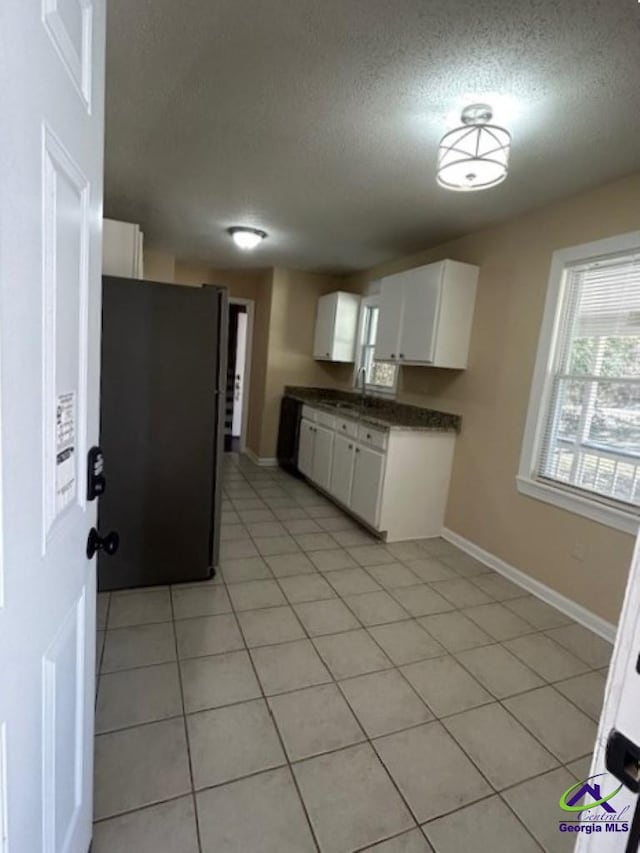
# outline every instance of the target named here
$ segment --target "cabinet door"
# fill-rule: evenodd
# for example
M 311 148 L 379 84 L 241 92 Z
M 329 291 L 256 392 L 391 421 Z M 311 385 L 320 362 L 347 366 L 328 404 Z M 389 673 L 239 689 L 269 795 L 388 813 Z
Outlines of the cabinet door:
M 384 470 L 385 455 L 362 446 L 356 446 L 354 470 L 350 507 L 353 512 L 373 527 L 377 529 L 378 523 L 380 500 Z
M 301 422 L 298 452 L 298 468 L 301 473 L 310 478 L 312 477 L 314 447 L 315 427 L 313 423 L 303 418 Z
M 337 303 L 337 294 L 328 294 L 318 299 L 313 354 L 315 359 L 331 359 L 332 355 L 334 331 L 336 307 Z
M 350 505 L 355 447 L 351 437 L 336 433 L 334 441 L 333 456 L 331 470 L 331 475 L 329 491 L 335 498 L 346 506 Z
M 403 313 L 403 281 L 406 273 L 385 277 L 381 284 L 380 308 L 375 349 L 375 358 L 381 360 L 396 360 L 399 352 L 400 331 Z
M 441 262 L 409 271 L 404 282 L 404 307 L 399 349 L 400 362 L 433 362 L 435 349 L 443 266 Z
M 314 436 L 313 466 L 311 479 L 325 490 L 329 490 L 334 441 L 334 430 L 321 426 L 316 426 Z

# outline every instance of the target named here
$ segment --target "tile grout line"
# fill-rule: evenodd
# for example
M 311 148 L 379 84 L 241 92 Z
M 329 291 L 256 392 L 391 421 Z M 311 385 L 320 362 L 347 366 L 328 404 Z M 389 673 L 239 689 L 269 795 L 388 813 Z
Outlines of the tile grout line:
M 248 658 L 265 707 L 266 707 L 277 737 L 289 772 L 289 776 L 293 783 L 310 832 L 317 852 L 320 853 L 320 845 L 305 802 L 287 752 L 284 741 L 264 689 L 252 656 L 246 642 L 246 638 L 242 627 L 234 608 L 233 613 L 237 624 L 245 645 L 245 650 Z M 226 584 L 223 576 L 222 583 L 229 598 L 232 607 L 234 607 L 231 597 L 226 589 Z M 260 772 L 268 772 L 264 770 Z
M 451 731 L 445 726 L 441 722 L 441 724 L 449 736 L 453 738 L 454 741 L 464 754 L 471 763 L 476 769 L 482 778 L 486 781 L 489 786 L 495 793 L 490 796 L 497 795 L 501 801 L 505 803 L 510 812 L 514 815 L 519 824 L 522 826 L 525 831 L 533 840 L 538 846 L 538 842 L 537 840 L 531 831 L 515 812 L 502 796 L 500 791 L 494 787 L 490 781 L 481 770 L 480 768 L 466 751 L 463 746 L 455 737 Z M 554 760 L 558 760 L 558 757 L 549 750 L 547 748 L 542 742 L 538 740 L 532 732 L 529 732 L 528 728 L 521 723 L 510 711 L 510 710 L 503 705 L 501 701 L 494 696 L 491 691 L 478 682 L 473 674 L 466 668 L 462 662 L 458 661 L 459 664 L 467 673 L 473 680 L 476 683 L 481 687 L 487 691 L 489 695 L 493 697 L 496 702 L 516 721 L 516 723 L 523 727 L 525 731 L 528 731 L 531 736 L 536 740 L 544 751 L 551 756 Z M 365 731 L 365 735 L 367 736 L 367 740 L 369 744 L 378 758 L 378 759 L 387 772 L 387 774 L 391 780 L 398 793 L 409 810 L 410 813 L 416 822 L 423 833 L 423 835 L 426 834 L 413 811 L 409 805 L 409 804 L 402 795 L 402 794 L 395 782 L 390 772 L 384 763 L 384 761 L 375 748 L 374 744 L 373 744 Z M 417 696 L 426 706 L 433 715 L 435 720 L 439 722 L 443 718 L 438 716 L 434 714 L 433 710 L 425 700 L 421 696 Z M 395 670 L 396 669 L 409 685 L 412 690 L 416 691 L 406 677 L 398 665 L 394 665 Z M 334 682 L 349 705 L 347 698 L 340 687 L 340 683 L 334 678 Z M 561 767 L 565 766 L 561 761 L 557 768 L 552 768 L 544 772 L 550 772 Z M 361 566 L 367 573 L 371 577 L 377 582 L 377 579 L 369 572 L 365 566 Z M 516 785 L 524 783 L 530 781 L 531 778 L 538 778 L 536 777 L 531 777 L 528 779 L 520 780 Z M 446 657 L 447 656 L 451 656 L 455 660 L 457 660 L 450 651 L 444 647 L 447 653 Z M 458 607 L 453 602 L 449 602 L 455 606 L 455 612 L 460 612 L 462 608 Z M 535 626 L 531 626 L 532 628 L 532 633 L 544 633 L 541 631 L 536 631 Z M 348 607 L 342 596 L 338 593 L 339 598 Z M 431 636 L 426 628 L 418 623 L 426 632 L 430 636 Z M 463 807 L 468 807 L 474 803 L 468 803 Z M 475 802 L 481 801 L 488 798 L 481 798 Z M 354 613 L 355 618 L 361 621 L 358 616 Z M 370 638 L 375 642 L 375 636 Z M 413 620 L 417 622 L 417 618 L 413 617 Z M 309 637 L 309 638 L 313 644 L 313 638 Z M 485 705 L 494 704 L 493 703 L 485 703 Z M 402 559 L 397 561 L 402 564 Z M 303 630 L 307 630 L 303 624 Z M 497 641 L 497 644 L 501 645 L 500 641 Z M 286 599 L 286 594 L 283 589 L 282 591 L 285 595 Z M 522 619 L 526 624 L 527 620 Z M 333 679 L 333 675 L 330 671 L 330 674 Z M 363 626 L 366 630 L 368 626 Z M 483 630 L 481 626 L 477 626 L 482 630 Z M 456 716 L 456 714 L 453 714 L 449 716 Z M 428 588 L 433 588 L 431 587 L 427 584 Z M 437 639 L 432 637 L 438 643 Z M 381 649 L 385 655 L 384 649 Z M 368 635 L 371 636 L 368 631 L 367 632 Z M 464 711 L 457 713 L 465 713 Z M 386 588 L 385 591 L 389 594 Z M 278 580 L 276 577 L 276 583 Z M 495 603 L 501 603 L 500 601 Z M 406 621 L 405 619 L 400 621 Z M 388 624 L 394 624 L 393 622 Z M 489 645 L 495 645 L 493 643 Z M 516 658 L 519 659 L 516 654 Z M 466 710 L 472 710 L 471 708 Z M 544 774 L 538 774 L 543 776 Z M 366 849 L 365 847 L 360 849 Z M 533 688 L 536 689 L 541 689 L 539 688 Z M 527 692 L 532 692 L 530 691 L 524 691 Z M 442 817 L 443 815 L 437 816 Z M 439 590 L 434 590 L 437 592 Z M 532 623 L 527 623 L 530 625 Z M 428 723 L 423 724 L 427 725 Z M 410 571 L 410 567 L 408 567 Z M 446 598 L 446 594 L 444 597 Z M 428 823 L 428 821 L 424 823 Z
M 193 806 L 197 843 L 199 853 L 203 853 L 199 816 L 194 782 L 193 765 L 190 740 L 189 736 L 185 706 L 184 691 L 182 673 L 178 651 L 178 645 L 177 634 L 175 626 L 175 618 L 173 598 L 171 587 L 169 591 L 170 599 L 170 605 L 172 617 L 172 627 L 176 658 L 176 662 L 182 711 L 182 717 L 191 786 L 191 798 Z
M 402 794 L 395 780 L 392 776 L 379 755 L 363 725 L 354 713 L 350 704 L 339 686 L 339 682 L 335 677 L 330 668 L 318 650 L 307 628 L 302 621 L 303 620 L 298 619 L 305 634 L 307 639 L 311 644 L 316 653 L 322 661 L 331 679 L 331 682 L 345 702 L 355 719 L 364 736 L 365 740 L 360 742 L 361 743 L 366 742 L 371 750 L 377 761 L 385 773 L 388 779 L 400 798 L 400 801 L 404 804 L 407 809 L 409 814 L 415 823 L 415 827 L 422 832 L 420 828 L 420 824 L 413 810 Z M 365 633 L 380 650 L 385 657 L 392 663 L 384 651 L 370 634 L 365 629 Z M 275 717 L 272 712 L 270 704 L 265 695 L 265 699 L 280 738 L 280 732 Z M 306 804 L 297 783 L 297 778 L 296 780 L 296 785 L 300 798 L 303 803 L 305 809 L 305 813 L 307 813 Z M 278 578 L 274 577 L 276 583 L 287 601 L 288 601 L 286 594 L 280 583 Z M 355 744 L 352 744 L 334 751 L 337 752 L 342 751 L 342 749 L 348 749 Z M 256 670 L 255 672 L 261 689 L 264 695 L 262 684 L 259 678 Z M 310 760 L 315 756 L 310 756 L 306 759 L 301 759 L 301 761 Z M 289 762 L 288 754 L 285 748 L 285 756 Z M 319 850 L 320 848 L 314 832 L 314 840 L 315 838 Z M 295 780 L 295 774 L 290 766 L 292 775 Z M 357 621 L 362 621 L 354 614 L 353 614 Z M 385 838 L 374 842 L 375 843 L 386 840 Z M 342 600 L 342 598 L 338 593 L 338 600 Z M 253 664 L 253 659 L 251 653 L 249 655 Z M 309 817 L 307 814 L 310 826 L 311 822 Z M 390 669 L 391 671 L 393 668 L 393 663 Z M 284 743 L 282 740 L 283 750 L 284 748 Z M 326 753 L 321 753 L 321 755 L 328 754 Z M 295 617 L 298 618 L 297 612 Z M 311 689 L 312 685 L 309 686 Z
M 381 767 L 382 767 L 388 779 L 396 791 L 402 803 L 404 804 L 419 830 L 423 835 L 425 834 L 421 827 L 421 825 L 413 809 L 403 794 L 387 766 L 375 746 L 372 740 L 356 716 L 355 718 L 363 733 L 366 739 L 366 742 L 369 746 Z M 405 680 L 409 684 L 410 688 L 416 692 L 411 684 L 410 684 L 401 671 L 388 657 L 386 653 L 379 643 L 376 642 L 375 638 L 370 635 L 365 626 L 362 626 L 366 634 L 380 650 L 384 656 L 388 658 L 392 664 L 388 671 L 392 671 L 395 669 Z M 340 684 L 331 671 L 329 667 L 323 659 L 323 661 L 335 687 L 336 687 L 353 714 L 353 710 L 345 695 L 339 685 Z M 311 643 L 317 654 L 320 654 L 322 660 L 322 656 L 316 647 L 312 637 L 307 630 L 306 626 L 302 624 L 303 631 L 307 634 L 307 638 Z M 495 790 L 493 786 L 471 759 L 468 755 L 467 757 L 480 774 L 481 778 L 486 779 L 487 783 L 492 790 Z M 423 703 L 428 710 L 433 714 L 432 710 L 424 700 L 422 697 L 418 696 L 419 700 Z M 276 583 L 286 598 L 286 594 L 278 582 L 278 578 L 275 578 Z M 351 747 L 347 746 L 334 752 L 338 752 Z M 360 618 L 355 614 L 353 614 L 357 621 L 361 622 Z M 371 578 L 371 574 L 367 572 L 366 567 L 360 566 L 362 567 Z M 445 730 L 450 737 L 451 735 L 441 723 L 440 724 Z M 273 717 L 274 724 L 277 729 L 277 722 Z M 464 749 L 460 746 L 461 751 L 466 755 Z M 288 756 L 285 749 L 285 755 L 288 760 Z M 339 600 L 342 600 L 342 596 L 339 595 Z M 309 760 L 312 758 L 310 757 L 303 760 Z M 365 675 L 369 673 L 361 673 L 361 675 Z M 438 719 L 434 716 L 434 722 Z M 259 682 L 262 690 L 262 685 L 260 681 Z M 299 793 L 302 799 L 301 791 Z M 292 775 L 296 775 L 292 771 Z M 380 843 L 377 841 L 373 843 Z M 270 708 L 268 701 L 267 704 Z M 258 675 L 256 670 L 256 676 Z M 375 577 L 372 579 L 376 580 Z M 427 725 L 428 723 L 423 724 Z
M 289 760 L 284 744 L 280 735 L 279 729 L 276 722 L 274 717 L 267 697 L 262 686 L 262 684 L 258 676 L 253 663 L 253 658 L 251 653 L 252 649 L 249 649 L 246 643 L 246 638 L 243 630 L 239 622 L 238 616 L 238 612 L 252 612 L 257 609 L 259 610 L 268 609 L 273 609 L 271 608 L 253 608 L 247 611 L 236 611 L 235 606 L 229 596 L 230 604 L 232 608 L 232 612 L 233 614 L 241 634 L 245 643 L 245 647 L 244 651 L 247 653 L 253 669 L 254 675 L 256 677 L 262 696 L 263 700 L 265 701 L 271 717 L 279 737 L 285 758 L 290 771 L 296 785 L 296 788 L 304 809 L 309 825 L 311 826 L 310 820 L 308 814 L 306 810 L 306 804 L 305 804 L 300 791 L 297 785 L 297 781 L 292 771 L 292 764 Z M 180 685 L 182 702 L 183 706 L 183 715 L 185 723 L 185 735 L 187 739 L 187 747 L 190 751 L 190 747 L 188 737 L 188 732 L 186 726 L 186 711 L 184 707 L 184 696 L 182 684 L 181 670 L 181 666 L 180 664 L 181 660 L 178 656 L 177 651 L 177 639 L 175 629 L 175 622 L 181 620 L 175 620 L 175 613 L 173 609 L 173 592 L 174 591 L 170 590 L 170 594 L 172 611 L 172 621 L 174 637 L 174 642 L 176 645 L 176 660 L 178 668 L 180 680 Z M 457 659 L 456 655 L 461 653 L 459 652 L 451 652 L 445 647 L 443 647 L 444 651 L 444 655 L 439 655 L 438 657 L 450 656 L 457 661 L 462 668 L 469 673 L 470 677 L 472 677 L 475 682 L 480 684 L 489 694 L 493 696 L 492 691 L 482 685 L 476 678 L 467 668 L 462 662 Z M 269 566 L 269 570 L 271 574 L 271 579 L 275 580 L 277 586 L 281 591 L 284 595 L 287 606 L 291 608 L 295 616 L 296 620 L 300 624 L 299 618 L 293 606 L 294 603 L 289 600 L 280 582 L 285 576 L 281 578 L 273 574 Z M 568 770 L 567 764 L 560 763 L 558 767 L 549 769 L 544 771 L 543 772 L 532 777 L 528 777 L 527 779 L 519 781 L 512 786 L 510 786 L 503 790 L 508 790 L 513 787 L 517 787 L 519 785 L 529 781 L 540 776 L 546 775 L 548 773 L 553 772 L 561 767 L 563 767 Z M 379 646 L 374 637 L 369 633 L 369 629 L 377 626 L 368 625 L 364 625 L 361 621 L 359 617 L 354 613 L 356 619 L 362 627 L 359 629 L 349 629 L 352 630 L 364 630 L 373 643 Z M 340 692 L 340 695 L 344 698 L 353 715 L 353 710 L 350 706 L 348 700 L 344 694 L 340 685 L 341 682 L 337 680 L 329 669 L 329 675 L 331 679 L 331 683 L 335 685 Z M 393 664 L 391 661 L 392 666 L 387 669 L 381 670 L 376 670 L 379 672 L 390 671 L 394 669 L 399 672 L 402 677 L 408 684 L 411 690 L 418 695 L 415 690 L 415 689 L 411 683 L 407 681 L 406 677 L 401 670 L 399 665 Z M 366 741 L 360 741 L 360 743 L 367 742 L 373 749 L 377 759 L 388 774 L 386 767 L 374 747 L 371 739 L 363 729 L 363 733 L 365 736 Z M 304 624 L 301 624 L 301 628 L 307 640 L 311 643 L 317 654 L 318 654 L 314 641 L 314 637 L 311 637 Z M 496 703 L 501 705 L 508 714 L 512 717 L 522 726 L 528 731 L 527 727 L 522 723 L 503 705 L 501 700 L 496 697 L 493 699 Z M 590 673 L 599 671 L 603 667 L 594 667 L 590 664 L 586 662 L 581 661 L 585 666 L 589 667 L 585 673 L 579 673 L 578 675 Z M 343 596 L 335 590 L 334 591 L 337 595 L 337 599 L 335 595 L 333 600 L 338 600 L 342 602 L 351 612 L 353 612 L 346 601 L 345 601 Z M 224 589 L 228 596 L 228 584 L 225 579 L 222 572 L 220 572 L 221 580 L 221 584 L 216 584 L 216 586 L 221 585 Z M 311 689 L 316 685 L 310 685 L 306 688 L 294 688 L 293 690 L 285 691 L 276 695 L 285 695 L 288 693 L 297 692 L 298 690 Z M 415 622 L 417 622 L 418 617 L 411 616 L 410 613 L 407 620 L 399 620 L 395 623 L 379 623 L 382 624 L 397 624 L 406 622 L 410 619 Z M 192 793 L 195 801 L 195 789 L 193 783 L 193 773 L 191 765 L 191 757 L 189 752 L 190 771 L 191 775 L 192 785 Z M 545 634 L 547 629 L 542 629 L 532 626 L 533 629 L 531 633 L 534 634 Z M 423 584 L 430 588 L 429 583 L 425 581 L 420 577 L 416 575 L 416 585 Z M 102 668 L 102 659 L 104 655 L 104 651 L 106 644 L 106 632 L 105 635 L 105 643 L 102 650 L 100 664 L 98 669 L 101 676 L 102 674 L 101 670 Z M 495 645 L 502 646 L 505 641 L 503 641 L 492 639 L 491 643 L 485 645 Z M 390 561 L 399 563 L 404 565 L 403 560 L 395 557 L 393 554 Z M 432 721 L 439 721 L 446 718 L 450 716 L 456 716 L 456 714 L 451 714 L 444 717 L 438 717 L 434 715 L 435 719 Z M 549 682 L 541 676 L 544 686 L 553 686 L 554 682 Z M 390 777 L 392 783 L 398 792 L 404 803 L 404 798 L 398 789 L 392 777 Z M 432 710 L 422 697 L 418 696 L 419 700 L 431 711 Z M 429 723 L 421 723 L 416 726 L 411 726 L 404 729 L 400 729 L 399 731 L 404 731 L 411 728 L 415 728 L 421 725 L 425 725 Z M 329 751 L 329 753 L 338 752 L 344 749 L 348 749 L 351 745 L 348 746 L 339 748 L 339 749 Z M 379 590 L 385 592 L 393 598 L 392 590 L 385 588 L 383 590 Z M 324 576 L 325 573 L 319 572 L 316 566 L 316 571 L 312 574 L 320 574 L 326 582 L 327 580 Z M 558 644 L 563 650 L 570 654 L 572 654 L 571 650 L 561 645 L 563 644 Z M 417 826 L 420 826 L 419 822 L 415 819 L 415 816 L 410 808 L 407 803 L 409 811 L 416 822 Z M 552 753 L 541 743 L 542 748 L 546 751 L 556 759 L 556 756 Z M 504 601 L 498 601 L 493 598 L 491 603 L 495 603 L 502 604 L 502 606 L 505 606 Z M 358 567 L 362 569 L 370 576 L 372 575 L 366 570 L 370 567 L 362 566 Z M 461 612 L 462 608 L 460 608 L 453 604 L 454 612 Z M 521 662 L 517 655 L 514 655 L 518 661 L 522 663 L 522 665 L 530 669 L 526 663 L 527 662 Z M 523 693 L 532 692 L 528 690 L 518 694 L 512 694 L 508 697 L 503 698 L 512 698 L 513 695 L 521 695 Z M 344 549 L 346 547 L 339 544 L 336 539 L 336 547 L 340 549 Z M 304 549 L 302 549 L 296 553 L 303 553 L 308 559 L 308 552 L 304 551 Z M 426 628 L 418 623 L 419 626 L 430 636 L 431 636 Z M 579 707 L 567 697 L 562 696 L 568 701 L 576 707 Z M 137 811 L 141 808 L 146 808 L 150 806 L 143 806 L 130 811 Z M 255 774 L 248 774 L 248 776 L 257 775 L 258 773 L 265 772 L 263 769 Z M 313 757 L 311 756 L 305 759 L 301 759 L 298 761 L 304 761 L 308 760 Z M 220 784 L 221 785 L 228 784 L 229 781 L 236 781 L 237 780 L 228 780 L 228 781 Z M 495 791 L 495 789 L 487 779 L 490 788 Z M 256 547 L 253 539 L 249 533 L 252 544 Z M 317 520 L 308 515 L 311 520 L 317 523 Z M 555 684 L 568 679 L 564 678 L 560 679 Z M 466 754 L 463 748 L 459 744 L 459 747 L 466 756 Z M 300 507 L 305 513 L 306 511 L 304 506 L 300 505 Z M 330 531 L 323 531 L 323 532 L 328 534 L 332 538 Z M 267 644 L 270 646 L 276 645 L 280 645 L 282 643 L 277 643 L 273 644 Z M 313 831 L 313 827 L 311 827 L 312 834 L 315 840 L 315 834 Z M 355 718 L 362 729 L 362 727 L 356 715 Z M 467 754 L 467 758 L 475 765 L 471 758 Z M 495 792 L 503 799 L 500 791 Z M 295 539 L 295 534 L 290 534 L 291 538 Z M 264 556 L 258 552 L 259 556 L 264 560 Z M 105 628 L 107 630 L 109 630 L 108 625 L 108 619 Z M 148 666 L 163 665 L 161 664 L 150 664 Z M 507 649 L 508 653 L 514 654 L 511 650 Z M 445 728 L 449 736 L 452 736 L 450 732 Z M 481 771 L 477 768 L 483 778 L 485 778 Z M 411 566 L 404 566 L 408 569 L 411 570 Z M 522 824 L 528 832 L 530 832 L 526 826 Z M 530 732 L 531 736 L 537 740 L 534 735 Z M 120 672 L 126 670 L 117 670 L 114 672 Z M 197 816 L 197 808 L 196 811 L 196 823 L 198 819 Z M 320 753 L 321 755 L 328 754 L 327 752 L 323 752 L 325 753 Z M 139 667 L 132 667 L 129 669 L 136 669 Z M 262 648 L 265 646 L 253 647 L 256 648 Z M 226 654 L 229 652 L 217 653 L 220 654 Z M 539 689 L 543 689 L 541 688 L 532 688 L 532 690 Z M 573 762 L 580 759 L 572 759 Z M 213 615 L 224 615 L 222 614 L 210 614 Z M 242 704 L 240 703 L 228 703 L 231 704 Z M 343 632 L 332 632 L 335 633 L 345 633 Z M 224 706 L 218 706 L 221 707 L 228 707 L 228 705 Z M 464 575 L 463 579 L 469 580 L 469 578 L 464 578 Z M 110 630 L 120 630 L 116 628 Z M 487 798 L 483 797 L 479 801 Z M 516 818 L 521 822 L 516 814 Z M 108 818 L 104 818 L 100 820 L 110 819 Z M 399 606 L 402 607 L 402 605 L 398 602 Z M 386 655 L 383 648 L 382 652 Z M 210 655 L 205 655 L 203 657 L 207 657 Z M 570 676 L 567 678 L 571 678 L 575 676 Z M 246 776 L 239 778 L 248 778 Z M 210 787 L 219 787 L 217 785 Z M 437 817 L 441 817 L 445 815 L 440 815 Z M 455 572 L 455 568 L 451 570 Z M 110 605 L 110 601 L 109 599 L 108 605 Z M 481 629 L 481 625 L 477 627 Z M 428 660 L 434 658 L 426 658 Z M 290 641 L 282 641 L 285 642 L 292 642 Z M 351 677 L 358 677 L 356 676 L 348 676 Z M 158 722 L 156 721 L 148 721 L 151 722 Z M 456 713 L 465 713 L 463 712 L 458 712 Z M 519 616 L 517 613 L 514 615 Z M 194 618 L 200 618 L 198 617 L 191 617 Z M 126 626 L 129 627 L 135 627 L 133 626 Z M 169 798 L 172 799 L 178 799 L 176 798 Z M 269 511 L 272 511 L 270 507 Z M 304 535 L 303 533 L 298 535 Z M 438 559 L 435 556 L 434 559 Z M 378 581 L 376 580 L 374 575 L 374 580 Z M 281 604 L 276 606 L 282 606 Z M 523 621 L 527 621 L 525 618 Z M 157 622 L 152 624 L 158 624 Z M 316 640 L 319 637 L 315 637 Z M 368 673 L 364 673 L 365 676 Z M 128 726 L 123 728 L 129 728 Z M 393 734 L 392 732 L 387 734 Z M 294 763 L 300 763 L 298 762 L 292 762 Z M 358 849 L 364 849 L 363 847 Z M 325 636 L 330 636 L 328 635 L 322 635 Z M 386 735 L 380 736 L 385 737 Z M 549 639 L 554 639 L 550 637 Z M 537 676 L 539 674 L 536 672 Z M 524 595 L 521 597 L 525 597 Z M 488 597 L 492 598 L 491 596 Z M 509 810 L 513 811 L 512 809 Z M 200 844 L 200 838 L 199 841 Z

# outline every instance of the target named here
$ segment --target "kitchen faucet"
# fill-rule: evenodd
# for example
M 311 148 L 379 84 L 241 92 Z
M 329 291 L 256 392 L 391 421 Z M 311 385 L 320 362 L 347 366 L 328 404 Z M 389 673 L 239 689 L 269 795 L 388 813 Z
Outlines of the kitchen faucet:
M 358 369 L 357 373 L 356 386 L 360 383 L 361 397 L 361 404 L 363 408 L 365 407 L 366 397 L 366 385 L 367 371 L 365 366 L 363 366 Z

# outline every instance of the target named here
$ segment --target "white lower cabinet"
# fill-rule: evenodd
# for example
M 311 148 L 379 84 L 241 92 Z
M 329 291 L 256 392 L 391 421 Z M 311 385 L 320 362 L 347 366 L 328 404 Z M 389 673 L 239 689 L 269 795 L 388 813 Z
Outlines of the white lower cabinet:
M 313 470 L 314 440 L 314 434 L 315 426 L 313 422 L 303 418 L 301 422 L 298 452 L 298 470 L 307 477 L 312 478 Z
M 355 459 L 351 497 L 349 507 L 353 512 L 373 527 L 378 528 L 380 502 L 385 463 L 385 455 L 381 453 L 363 446 L 356 446 L 355 451 Z
M 355 451 L 354 440 L 350 437 L 339 433 L 335 435 L 330 485 L 328 490 L 336 499 L 346 506 L 350 503 Z
M 412 430 L 392 430 L 388 432 L 342 417 L 335 419 L 324 412 L 305 405 L 299 438 L 298 465 L 300 472 L 359 519 L 391 541 L 438 536 L 442 532 L 452 464 L 455 434 L 447 432 Z
M 328 491 L 330 486 L 335 433 L 333 429 L 324 426 L 316 425 L 314 435 L 313 461 L 311 479 L 322 488 Z

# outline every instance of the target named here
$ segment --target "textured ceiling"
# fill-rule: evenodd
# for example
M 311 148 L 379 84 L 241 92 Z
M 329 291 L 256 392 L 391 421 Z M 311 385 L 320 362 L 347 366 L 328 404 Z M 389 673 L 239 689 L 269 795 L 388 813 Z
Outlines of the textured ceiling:
M 632 0 L 294 0 L 109 0 L 107 60 L 106 215 L 141 223 L 147 241 L 184 257 L 227 267 L 281 265 L 324 271 L 356 270 L 421 248 L 640 169 L 640 4 Z M 513 133 L 512 168 L 506 183 L 480 193 L 452 193 L 435 186 L 436 147 L 443 132 L 457 124 L 461 107 L 478 99 L 494 105 L 495 120 Z M 224 231 L 233 223 L 263 227 L 270 236 L 254 254 L 239 253 Z

